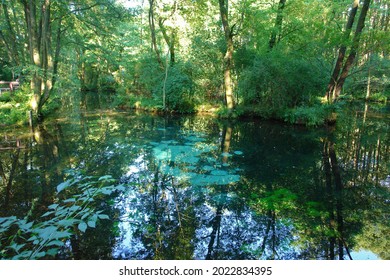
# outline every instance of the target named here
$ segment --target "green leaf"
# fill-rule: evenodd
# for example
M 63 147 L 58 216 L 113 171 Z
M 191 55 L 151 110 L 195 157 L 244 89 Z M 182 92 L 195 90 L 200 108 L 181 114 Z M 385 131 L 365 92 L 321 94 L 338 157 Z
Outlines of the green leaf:
M 60 204 L 52 204 L 48 206 L 48 209 L 52 209 L 55 210 L 58 206 Z
M 71 180 L 68 180 L 62 183 L 57 186 L 57 192 L 59 193 L 63 190 L 71 185 Z
M 91 220 L 87 222 L 88 226 L 94 228 L 96 227 L 96 221 Z
M 49 211 L 45 213 L 40 217 L 44 217 L 49 216 L 49 215 L 54 213 L 56 211 Z
M 85 222 L 81 222 L 78 226 L 78 229 L 83 232 L 85 232 L 88 226 L 87 225 Z
M 64 242 L 63 242 L 59 240 L 52 240 L 54 241 L 50 241 L 47 245 L 48 246 L 58 246 L 60 247 L 64 245 Z
M 52 248 L 50 249 L 45 253 L 48 255 L 53 257 L 57 255 L 58 251 L 58 249 L 56 248 Z
M 115 187 L 117 189 L 115 190 L 121 191 L 125 191 L 126 189 L 123 185 L 119 185 Z
M 109 219 L 109 216 L 105 214 L 100 214 L 98 215 L 99 219 Z
M 112 190 L 106 187 L 107 188 L 104 188 L 101 190 L 102 194 L 109 195 L 111 195 L 112 191 Z
M 97 180 L 101 181 L 105 181 L 113 179 L 112 178 L 112 176 L 110 175 L 106 175 L 101 177 Z
M 32 226 L 34 222 L 29 222 L 31 223 L 27 223 L 19 226 L 20 229 L 25 230 L 25 231 L 30 229 Z
M 65 227 L 69 227 L 73 225 L 78 220 L 72 219 L 66 219 L 64 220 L 60 220 L 58 223 L 59 226 Z

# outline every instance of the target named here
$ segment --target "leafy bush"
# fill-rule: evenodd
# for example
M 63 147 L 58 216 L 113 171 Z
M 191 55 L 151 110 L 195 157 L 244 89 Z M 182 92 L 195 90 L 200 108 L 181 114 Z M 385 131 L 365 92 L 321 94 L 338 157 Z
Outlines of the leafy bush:
M 99 220 L 110 218 L 101 211 L 97 211 L 94 203 L 99 197 L 109 195 L 118 190 L 124 190 L 123 185 L 113 186 L 115 180 L 110 176 L 104 176 L 99 178 L 95 178 L 90 176 L 76 176 L 62 183 L 57 186 L 57 201 L 47 207 L 48 211 L 43 214 L 37 222 L 28 215 L 21 219 L 14 216 L 8 217 L 0 217 L 0 246 L 2 258 L 7 259 L 33 259 L 50 258 L 55 257 L 61 247 L 64 246 L 66 241 L 78 232 L 84 232 L 89 228 L 95 228 Z
M 177 65 L 169 68 L 168 71 L 167 79 L 162 81 L 159 86 L 155 90 L 155 95 L 162 96 L 165 87 L 166 101 L 166 109 L 171 110 L 177 111 L 183 113 L 190 113 L 194 112 L 195 105 L 193 95 L 193 84 L 191 79 L 189 75 L 185 71 L 185 67 Z
M 285 114 L 285 121 L 295 124 L 302 124 L 310 126 L 316 126 L 324 124 L 326 120 L 331 120 L 334 109 L 333 105 L 326 104 L 322 105 L 320 104 L 310 107 L 306 106 L 302 106 L 288 110 Z
M 27 86 L 24 85 L 17 90 L 10 93 L 9 92 L 3 93 L 2 97 L 4 97 L 0 99 L 0 124 L 4 124 L 8 125 L 15 124 L 22 125 L 28 121 L 27 113 L 30 109 L 29 102 L 31 98 L 31 95 Z
M 325 86 L 324 82 L 326 78 L 321 68 L 316 66 L 317 63 L 299 57 L 295 57 L 291 54 L 286 54 L 274 51 L 265 55 L 258 55 L 254 60 L 252 66 L 248 67 L 241 73 L 238 88 L 241 103 L 245 105 L 255 105 L 266 108 L 273 116 L 281 116 L 285 109 L 312 104 L 318 95 L 321 94 Z

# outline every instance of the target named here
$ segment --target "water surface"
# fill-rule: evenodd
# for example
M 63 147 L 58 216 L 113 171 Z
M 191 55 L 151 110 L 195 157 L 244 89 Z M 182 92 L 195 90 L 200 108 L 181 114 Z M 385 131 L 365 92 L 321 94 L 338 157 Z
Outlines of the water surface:
M 1 217 L 27 217 L 37 223 L 48 206 L 72 195 L 71 191 L 58 193 L 57 185 L 76 176 L 113 176 L 118 190 L 100 198 L 92 210 L 109 216 L 83 231 L 76 228 L 57 254 L 44 257 L 70 259 L 354 259 L 389 259 L 389 186 L 390 182 L 388 118 L 386 114 L 354 111 L 333 128 L 308 128 L 258 120 L 224 121 L 202 116 L 153 116 L 144 114 L 103 111 L 83 112 L 75 116 L 49 121 L 31 131 L 27 129 L 3 129 L 0 140 L 0 189 Z M 6 258 L 12 255 L 3 238 L 1 251 Z

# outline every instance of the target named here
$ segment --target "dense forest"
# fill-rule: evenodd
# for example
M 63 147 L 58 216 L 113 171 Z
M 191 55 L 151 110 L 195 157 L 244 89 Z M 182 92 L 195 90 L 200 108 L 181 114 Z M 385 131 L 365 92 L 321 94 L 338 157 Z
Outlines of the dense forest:
M 23 0 L 2 0 L 0 16 L 0 81 L 20 81 L 19 91 L 7 92 L 4 84 L 0 100 L 0 123 L 7 124 L 27 122 L 26 112 L 32 109 L 35 117 L 41 118 L 75 102 L 87 92 L 95 92 L 111 106 L 124 109 L 134 108 L 182 113 L 211 112 L 224 117 L 253 116 L 280 119 L 295 123 L 320 124 L 335 117 L 335 111 L 350 100 L 367 99 L 386 102 L 389 95 L 389 40 L 389 0 L 346 1 L 288 0 L 258 1 L 254 0 L 234 1 L 151 0 L 146 1 L 83 0 L 79 1 Z

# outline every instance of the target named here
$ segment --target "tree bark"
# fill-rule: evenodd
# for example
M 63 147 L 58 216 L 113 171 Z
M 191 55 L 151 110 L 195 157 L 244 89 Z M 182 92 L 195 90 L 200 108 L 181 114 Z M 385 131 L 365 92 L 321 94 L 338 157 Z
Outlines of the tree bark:
M 345 44 L 342 44 L 339 50 L 338 57 L 333 70 L 330 81 L 329 81 L 326 93 L 326 97 L 328 101 L 335 98 L 334 93 L 335 86 L 337 85 L 337 81 L 344 62 L 346 52 L 347 48 Z M 345 30 L 344 37 L 344 41 L 347 41 L 350 36 L 350 35 L 355 18 L 359 6 L 359 2 L 358 0 L 354 0 L 352 4 L 352 8 L 349 15 Z
M 347 48 L 345 44 L 342 45 L 339 50 L 338 58 L 334 67 L 331 78 L 328 84 L 326 92 L 326 98 L 328 102 L 336 100 L 340 95 L 342 89 L 344 85 L 345 81 L 348 76 L 349 72 L 352 67 L 357 54 L 357 50 L 359 46 L 361 34 L 364 27 L 364 24 L 371 0 L 365 0 L 360 14 L 358 22 L 356 27 L 350 52 L 345 62 L 344 62 L 346 54 Z M 344 42 L 349 38 L 359 5 L 359 0 L 354 0 L 353 2 L 351 11 L 349 15 L 344 36 Z
M 335 88 L 335 98 L 338 98 L 344 85 L 345 81 L 348 76 L 349 72 L 352 67 L 357 54 L 357 52 L 359 45 L 362 31 L 365 25 L 365 21 L 366 17 L 370 4 L 371 0 L 365 0 L 363 4 L 362 10 L 360 14 L 359 18 L 355 32 L 351 49 L 350 53 L 345 63 Z
M 220 14 L 224 31 L 226 47 L 226 52 L 224 58 L 224 77 L 225 99 L 226 105 L 228 110 L 232 110 L 234 107 L 233 91 L 231 73 L 233 65 L 233 52 L 234 54 L 233 35 L 229 26 L 228 11 L 228 0 L 219 0 Z
M 2 5 L 7 31 L 8 36 L 7 36 L 0 30 L 1 35 L 6 46 L 9 54 L 10 60 L 11 61 L 13 65 L 18 65 L 20 61 L 17 47 L 16 42 L 16 35 L 13 27 L 12 26 L 8 10 L 7 2 L 3 1 Z
M 271 37 L 269 43 L 269 49 L 272 50 L 276 44 L 277 40 L 277 36 L 281 36 L 280 35 L 282 29 L 283 17 L 283 11 L 285 7 L 286 1 L 287 0 L 280 0 L 280 1 L 278 5 L 277 16 L 275 22 L 274 29 L 272 30 Z
M 156 32 L 155 28 L 154 11 L 154 5 L 155 1 L 153 0 L 149 0 L 149 25 L 151 33 L 151 38 L 152 42 L 151 49 L 155 51 L 157 60 L 161 68 L 164 68 L 163 62 L 162 62 L 160 53 L 157 45 Z

